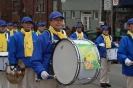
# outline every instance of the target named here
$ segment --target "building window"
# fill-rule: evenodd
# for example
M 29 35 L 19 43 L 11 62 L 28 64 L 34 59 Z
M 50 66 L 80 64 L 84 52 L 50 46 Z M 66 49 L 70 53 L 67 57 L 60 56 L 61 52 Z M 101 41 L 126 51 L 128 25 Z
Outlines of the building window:
M 98 20 L 98 11 L 95 11 L 94 14 L 94 20 Z
M 71 13 L 72 19 L 75 19 L 75 12 L 73 10 Z
M 62 12 L 63 17 L 67 18 L 66 17 L 66 12 Z M 64 25 L 66 22 L 65 18 L 63 21 Z
M 13 13 L 18 13 L 20 8 L 20 0 L 13 0 Z
M 45 0 L 36 0 L 37 2 L 37 8 L 36 12 L 44 12 L 45 11 L 45 7 L 44 3 L 45 5 Z

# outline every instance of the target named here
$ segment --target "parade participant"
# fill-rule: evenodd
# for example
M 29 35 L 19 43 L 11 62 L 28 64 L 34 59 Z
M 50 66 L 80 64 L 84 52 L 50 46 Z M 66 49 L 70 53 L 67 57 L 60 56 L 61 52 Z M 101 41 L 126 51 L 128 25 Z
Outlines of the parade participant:
M 8 24 L 7 22 L 7 29 L 6 27 L 8 35 L 11 37 L 17 32 L 13 30 L 13 25 L 10 21 Z
M 0 52 L 7 52 L 8 48 L 7 46 L 8 46 L 8 43 L 7 42 L 8 42 L 8 34 L 6 33 L 6 22 L 4 20 L 0 20 Z M 2 57 L 0 56 L 0 66 L 2 66 L 2 67 L 0 67 L 0 88 L 3 88 L 3 86 L 4 84 L 3 84 L 4 82 L 3 82 L 3 79 L 5 79 L 5 76 L 3 74 L 5 74 L 5 69 L 3 68 L 4 66 L 1 65 L 5 65 L 5 63 L 4 63 L 5 61 L 8 61 L 7 57 Z M 9 83 L 6 81 L 6 83 Z M 4 88 L 5 88 L 5 85 Z M 3 61 L 4 61 L 4 62 Z M 4 72 L 4 73 L 3 72 Z
M 6 52 L 7 50 L 7 39 L 6 26 L 6 22 L 2 20 L 0 20 L 0 52 Z
M 127 87 L 125 88 L 133 88 L 133 66 L 131 65 L 131 61 L 133 61 L 133 18 L 130 18 L 127 22 L 127 26 L 128 30 L 127 35 L 123 36 L 120 41 L 119 44 L 118 52 L 117 53 L 117 57 L 118 61 L 122 64 L 122 74 L 126 76 L 127 82 Z
M 31 27 L 31 32 L 35 32 L 33 23 Z
M 44 31 L 44 24 L 41 22 L 40 21 L 37 25 L 37 32 L 36 32 L 38 36 Z
M 115 44 L 112 40 L 112 38 L 109 34 L 108 26 L 102 26 L 102 32 L 101 36 L 98 37 L 95 42 L 98 48 L 100 54 L 101 66 L 101 70 L 100 81 L 100 85 L 105 88 L 107 87 L 111 87 L 111 85 L 109 83 L 109 75 L 110 69 L 111 61 L 108 61 L 106 57 L 106 49 L 108 49 L 114 47 L 118 47 L 118 44 Z
M 82 32 L 82 24 L 81 23 L 77 23 L 76 26 L 76 32 L 75 32 L 69 37 L 72 39 L 80 39 L 78 40 L 88 39 L 86 35 Z
M 18 32 L 18 29 L 17 26 L 18 28 L 17 24 L 13 24 L 13 30 L 17 32 Z
M 11 74 L 14 75 L 14 70 L 15 66 L 17 63 L 18 59 L 21 59 L 23 62 L 25 66 L 25 74 L 23 80 L 18 84 L 18 88 L 34 88 L 34 84 L 35 74 L 31 66 L 31 62 L 30 61 L 33 53 L 34 47 L 34 43 L 36 42 L 37 36 L 34 32 L 31 32 L 32 19 L 31 18 L 26 16 L 27 17 L 23 17 L 21 21 L 22 28 L 21 28 L 20 32 L 16 33 L 11 39 L 11 41 L 9 47 L 10 47 L 9 50 L 9 62 L 11 66 Z
M 46 30 L 46 22 L 42 22 L 43 31 L 44 30 Z
M 59 84 L 55 79 L 47 79 L 49 76 L 49 74 L 52 75 L 54 75 L 50 72 L 49 72 L 50 68 L 50 60 L 52 59 L 53 45 L 52 43 L 56 41 L 57 39 L 57 41 L 64 38 L 67 38 L 65 31 L 61 30 L 63 21 L 64 18 L 61 13 L 60 13 L 56 11 L 55 11 L 51 13 L 49 17 L 50 23 L 49 29 L 48 30 L 43 32 L 38 38 L 36 44 L 31 62 L 32 62 L 32 66 L 37 75 L 39 79 L 42 79 L 40 80 L 41 88 L 47 87 L 45 88 L 63 88 L 64 86 Z

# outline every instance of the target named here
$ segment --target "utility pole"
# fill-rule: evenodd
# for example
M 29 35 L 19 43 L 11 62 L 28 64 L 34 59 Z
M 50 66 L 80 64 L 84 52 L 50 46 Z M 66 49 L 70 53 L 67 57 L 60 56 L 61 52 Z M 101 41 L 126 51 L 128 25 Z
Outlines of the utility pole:
M 113 36 L 113 0 L 111 0 L 111 36 Z

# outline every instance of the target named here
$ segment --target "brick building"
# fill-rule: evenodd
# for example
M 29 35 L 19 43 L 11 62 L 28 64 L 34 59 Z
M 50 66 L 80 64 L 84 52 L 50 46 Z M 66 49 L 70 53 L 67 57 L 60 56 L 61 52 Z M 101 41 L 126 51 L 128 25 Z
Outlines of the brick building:
M 6 21 L 6 22 L 10 22 L 17 23 L 19 24 L 23 16 L 30 16 L 33 20 L 35 24 L 40 21 L 42 21 L 47 22 L 48 25 L 48 20 L 49 15 L 53 10 L 53 0 L 0 0 L 0 19 L 2 19 Z

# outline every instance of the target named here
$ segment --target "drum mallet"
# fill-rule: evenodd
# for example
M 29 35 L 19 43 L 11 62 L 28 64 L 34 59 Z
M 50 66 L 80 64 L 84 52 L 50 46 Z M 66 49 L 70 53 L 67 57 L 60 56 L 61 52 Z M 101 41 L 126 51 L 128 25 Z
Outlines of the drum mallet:
M 49 77 L 53 77 L 55 79 L 58 77 L 55 75 L 48 75 Z
M 131 65 L 133 65 L 133 61 L 131 61 Z

